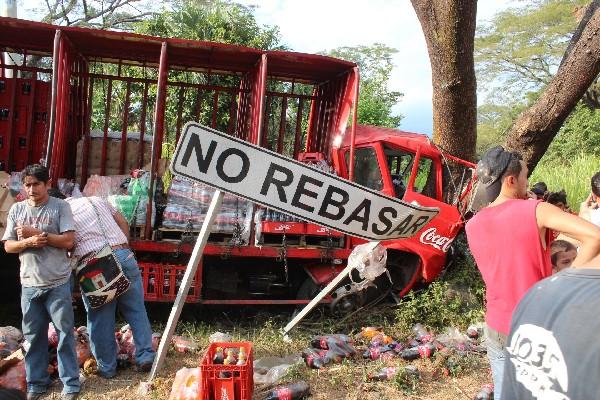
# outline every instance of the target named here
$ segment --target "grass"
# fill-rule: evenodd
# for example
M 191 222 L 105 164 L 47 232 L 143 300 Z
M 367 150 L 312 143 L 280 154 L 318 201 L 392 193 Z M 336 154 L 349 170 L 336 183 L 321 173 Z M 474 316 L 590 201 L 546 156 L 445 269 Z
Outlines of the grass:
M 529 179 L 531 184 L 541 181 L 546 182 L 550 191 L 555 192 L 564 189 L 567 194 L 568 205 L 575 211 L 578 211 L 580 204 L 586 199 L 590 192 L 590 179 L 596 172 L 600 171 L 600 159 L 594 156 L 585 154 L 582 154 L 572 159 L 563 161 L 550 160 L 543 158 L 533 172 Z

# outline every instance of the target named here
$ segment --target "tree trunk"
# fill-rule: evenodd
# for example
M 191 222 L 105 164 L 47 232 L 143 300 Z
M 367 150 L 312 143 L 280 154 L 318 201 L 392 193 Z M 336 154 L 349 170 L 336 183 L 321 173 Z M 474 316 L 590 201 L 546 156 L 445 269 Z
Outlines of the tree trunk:
M 506 147 L 521 153 L 531 173 L 545 152 L 567 117 L 599 74 L 600 70 L 600 10 L 598 6 L 599 0 L 594 0 L 572 39 L 564 58 L 556 74 L 536 102 L 528 109 L 521 114 L 509 132 L 506 142 Z
M 433 102 L 433 141 L 449 153 L 466 160 L 474 160 L 476 145 L 476 83 L 473 54 L 476 19 L 477 0 L 410 0 L 421 24 L 426 41 L 432 70 Z

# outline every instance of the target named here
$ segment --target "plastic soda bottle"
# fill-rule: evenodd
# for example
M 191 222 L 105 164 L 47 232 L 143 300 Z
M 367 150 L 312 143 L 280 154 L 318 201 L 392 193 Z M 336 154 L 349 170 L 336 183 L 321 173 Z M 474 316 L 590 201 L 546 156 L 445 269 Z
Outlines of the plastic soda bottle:
M 310 388 L 308 384 L 303 381 L 298 382 L 287 385 L 278 387 L 268 394 L 265 400 L 299 400 L 305 398 L 310 392 Z

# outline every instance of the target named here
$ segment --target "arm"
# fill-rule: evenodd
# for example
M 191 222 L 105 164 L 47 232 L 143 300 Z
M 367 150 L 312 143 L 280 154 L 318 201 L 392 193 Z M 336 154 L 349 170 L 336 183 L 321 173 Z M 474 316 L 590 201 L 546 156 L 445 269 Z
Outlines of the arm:
M 45 233 L 44 234 L 36 235 L 20 240 L 5 240 L 5 251 L 8 253 L 20 253 L 25 250 L 29 248 L 40 248 L 46 246 L 48 243 L 48 239 Z
M 46 233 L 47 240 L 46 244 L 50 246 L 60 248 L 69 249 L 73 248 L 74 244 L 74 231 L 68 231 L 61 234 Z M 21 238 L 26 239 L 42 235 L 45 233 L 41 230 L 30 226 L 19 226 L 17 229 L 17 236 Z
M 122 214 L 120 212 L 116 211 L 113 215 L 113 217 L 115 221 L 127 239 L 128 243 L 130 239 L 129 232 L 129 226 L 126 220 Z
M 569 213 L 564 212 L 558 208 L 548 203 L 543 202 L 538 204 L 536 211 L 536 216 L 540 233 L 549 228 L 559 232 L 569 237 L 578 241 L 580 245 L 577 257 L 573 263 L 573 267 L 579 266 L 587 262 L 600 253 L 600 228 L 589 222 Z

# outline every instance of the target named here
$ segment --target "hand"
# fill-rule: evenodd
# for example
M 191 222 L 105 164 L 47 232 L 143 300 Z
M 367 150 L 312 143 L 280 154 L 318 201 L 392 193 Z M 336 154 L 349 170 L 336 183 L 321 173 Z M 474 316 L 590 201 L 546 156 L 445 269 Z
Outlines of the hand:
M 46 246 L 48 243 L 47 233 L 45 232 L 40 233 L 42 234 L 35 235 L 30 237 L 26 239 L 27 241 L 27 247 L 37 248 L 41 248 Z
M 526 199 L 538 200 L 537 199 L 537 195 L 531 191 L 529 189 L 526 194 Z
M 26 225 L 24 226 L 21 225 L 16 228 L 17 237 L 21 240 L 43 233 L 42 231 L 38 229 L 31 226 Z

